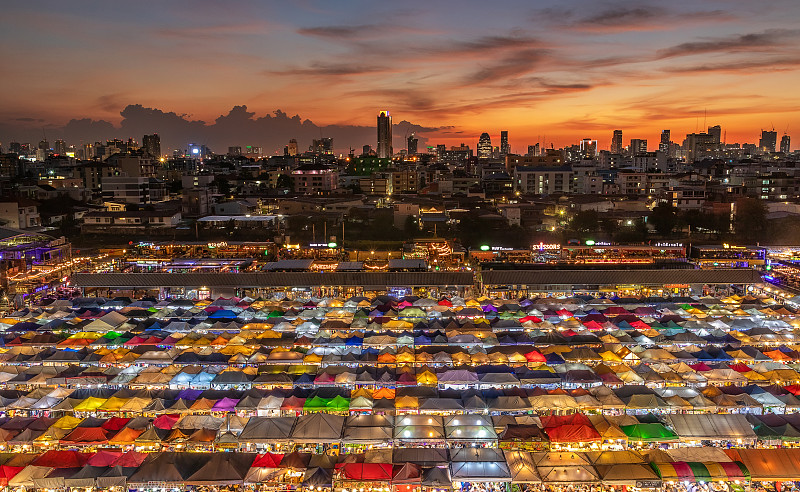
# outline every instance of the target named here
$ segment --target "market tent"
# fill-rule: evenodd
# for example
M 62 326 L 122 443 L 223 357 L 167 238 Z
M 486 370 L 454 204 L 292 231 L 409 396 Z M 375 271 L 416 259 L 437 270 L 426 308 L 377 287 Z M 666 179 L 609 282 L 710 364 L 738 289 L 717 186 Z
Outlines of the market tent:
M 346 480 L 353 480 L 365 482 L 375 482 L 373 481 L 387 482 L 391 480 L 393 475 L 391 464 L 371 463 L 346 463 L 340 469 L 342 478 Z
M 185 482 L 186 485 L 229 485 L 242 483 L 255 458 L 255 454 L 247 453 L 214 453 L 202 466 L 202 467 L 187 478 Z
M 679 440 L 678 435 L 667 427 L 660 423 L 640 423 L 636 424 L 619 426 L 630 441 L 654 442 L 669 442 Z
M 340 440 L 342 433 L 345 417 L 337 415 L 324 413 L 315 413 L 308 415 L 304 415 L 300 417 L 295 425 L 291 435 L 291 439 L 296 442 L 306 443 L 309 442 L 336 442 Z
M 511 474 L 502 451 L 491 448 L 462 448 L 453 450 L 450 464 L 451 476 L 454 481 L 479 482 L 502 482 L 511 481 Z
M 734 441 L 754 443 L 757 437 L 744 415 L 738 414 L 671 414 L 666 417 L 669 424 L 683 441 L 713 440 L 718 441 Z
M 538 474 L 533 457 L 530 452 L 520 451 L 504 451 L 507 465 L 511 475 L 511 481 L 515 483 L 537 483 L 542 481 Z
M 270 443 L 288 440 L 297 419 L 296 417 L 251 417 L 240 434 L 239 439 L 240 442 L 255 443 Z
M 595 482 L 599 480 L 599 475 L 587 457 L 583 454 L 571 452 L 548 452 L 544 453 L 533 453 L 539 475 L 543 482 L 560 483 L 591 482 Z
M 674 462 L 655 462 L 651 464 L 653 468 L 662 480 L 675 481 L 681 481 L 685 480 L 706 482 L 721 480 L 725 481 L 746 480 L 750 480 L 750 474 L 745 465 L 740 462 L 688 462 L 676 461 Z
M 794 481 L 800 474 L 800 448 L 774 448 L 772 449 L 735 449 L 725 450 L 726 454 L 732 459 L 739 461 L 747 468 L 753 480 L 758 481 Z
M 347 418 L 345 423 L 342 441 L 345 443 L 358 443 L 365 444 L 374 443 L 376 444 L 391 441 L 393 434 L 393 418 L 389 416 L 377 415 L 355 415 Z

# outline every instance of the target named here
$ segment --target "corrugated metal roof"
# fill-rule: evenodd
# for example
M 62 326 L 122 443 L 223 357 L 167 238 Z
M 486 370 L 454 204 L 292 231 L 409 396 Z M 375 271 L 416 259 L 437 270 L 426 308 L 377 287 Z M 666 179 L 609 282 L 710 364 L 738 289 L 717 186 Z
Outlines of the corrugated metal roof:
M 261 287 L 310 286 L 449 286 L 473 286 L 473 275 L 468 272 L 382 272 L 378 273 L 360 272 L 283 272 L 229 273 L 203 272 L 205 273 L 80 273 L 71 276 L 72 283 L 79 287 L 141 288 L 150 287 Z
M 625 285 L 629 284 L 646 285 L 689 284 L 749 284 L 761 281 L 759 273 L 751 269 L 665 269 L 661 270 L 644 269 L 642 270 L 499 270 L 483 271 L 481 275 L 484 285 Z

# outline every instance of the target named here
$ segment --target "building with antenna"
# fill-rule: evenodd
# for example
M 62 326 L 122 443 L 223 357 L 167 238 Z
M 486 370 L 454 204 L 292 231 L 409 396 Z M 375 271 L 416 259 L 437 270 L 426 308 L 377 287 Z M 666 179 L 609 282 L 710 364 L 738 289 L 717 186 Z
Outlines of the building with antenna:
M 762 130 L 761 137 L 759 141 L 759 149 L 763 152 L 776 152 L 777 137 L 777 133 L 774 129 L 770 131 L 766 130 Z
M 788 154 L 791 152 L 790 147 L 790 137 L 788 134 L 784 134 L 781 139 L 780 144 L 780 152 L 785 153 L 783 154 Z

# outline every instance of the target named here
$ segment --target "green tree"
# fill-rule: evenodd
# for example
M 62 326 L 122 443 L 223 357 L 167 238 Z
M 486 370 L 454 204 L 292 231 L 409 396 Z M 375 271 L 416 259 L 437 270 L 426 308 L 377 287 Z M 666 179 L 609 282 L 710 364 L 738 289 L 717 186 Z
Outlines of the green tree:
M 766 217 L 768 209 L 766 203 L 759 199 L 755 198 L 745 198 L 737 201 L 734 225 L 736 235 L 739 240 L 749 242 L 763 241 L 767 232 L 767 222 Z
M 577 232 L 593 232 L 597 231 L 600 223 L 599 214 L 594 210 L 586 210 L 575 213 L 570 222 L 570 228 Z
M 280 174 L 276 181 L 276 188 L 282 189 L 287 188 L 293 189 L 293 179 L 290 175 L 284 174 Z
M 678 219 L 677 210 L 671 204 L 662 202 L 657 205 L 651 212 L 648 217 L 648 221 L 658 233 L 664 236 L 670 236 L 678 223 Z

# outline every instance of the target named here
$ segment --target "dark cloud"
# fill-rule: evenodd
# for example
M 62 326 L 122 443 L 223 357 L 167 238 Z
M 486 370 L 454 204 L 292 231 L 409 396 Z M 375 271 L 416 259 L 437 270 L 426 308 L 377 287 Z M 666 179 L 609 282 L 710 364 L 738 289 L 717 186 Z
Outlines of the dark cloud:
M 349 76 L 371 74 L 389 71 L 388 67 L 377 65 L 364 65 L 344 63 L 332 63 L 314 62 L 305 68 L 289 68 L 285 70 L 275 71 L 271 70 L 262 72 L 267 75 L 312 76 L 320 76 L 324 77 L 335 76 Z
M 793 57 L 785 58 L 777 58 L 741 60 L 737 60 L 726 62 L 710 63 L 686 66 L 683 65 L 667 67 L 661 70 L 669 73 L 694 73 L 700 75 L 704 75 L 713 72 L 727 73 L 744 72 L 750 72 L 755 69 L 762 69 L 767 68 L 773 71 L 792 70 L 800 65 L 800 57 Z
M 533 71 L 545 56 L 545 52 L 540 50 L 529 50 L 527 49 L 514 52 L 506 56 L 499 62 L 482 67 L 478 70 L 468 75 L 466 79 L 467 84 L 480 84 L 496 80 L 504 81 L 524 75 Z
M 21 117 L 14 118 L 14 121 L 21 122 L 44 122 L 45 120 L 40 118 L 22 117 Z
M 601 4 L 598 10 L 594 5 L 581 9 L 559 7 L 543 9 L 534 13 L 533 20 L 553 23 L 565 29 L 590 33 L 617 33 L 631 31 L 651 31 L 676 29 L 699 23 L 728 22 L 736 18 L 729 12 L 721 10 L 701 11 L 671 11 L 663 6 L 638 2 L 619 2 L 610 4 Z
M 291 138 L 297 139 L 302 149 L 310 144 L 312 139 L 324 136 L 333 138 L 335 148 L 343 152 L 349 147 L 358 148 L 365 144 L 375 145 L 376 131 L 374 126 L 344 125 L 318 125 L 297 115 L 292 116 L 280 110 L 259 117 L 244 105 L 234 106 L 228 113 L 220 116 L 210 123 L 193 119 L 188 115 L 135 105 L 129 105 L 120 113 L 123 118 L 119 128 L 105 120 L 74 119 L 63 126 L 48 127 L 47 136 L 52 139 L 61 137 L 71 144 L 99 141 L 117 137 L 122 138 L 133 137 L 139 141 L 144 134 L 157 133 L 161 136 L 163 150 L 185 148 L 190 142 L 208 145 L 213 151 L 224 153 L 228 146 L 261 145 L 266 153 L 280 152 Z M 0 136 L 3 140 L 38 141 L 41 137 L 41 126 L 22 128 L 18 124 L 13 127 L 0 124 Z M 416 132 L 420 137 L 421 143 L 427 142 L 424 134 L 440 129 L 435 127 L 427 127 L 404 120 L 394 124 L 394 132 L 397 136 Z
M 771 51 L 786 46 L 796 46 L 799 30 L 782 30 L 769 30 L 758 33 L 751 33 L 733 36 L 707 39 L 698 41 L 683 43 L 657 51 L 657 58 L 662 59 L 711 53 L 726 53 Z

